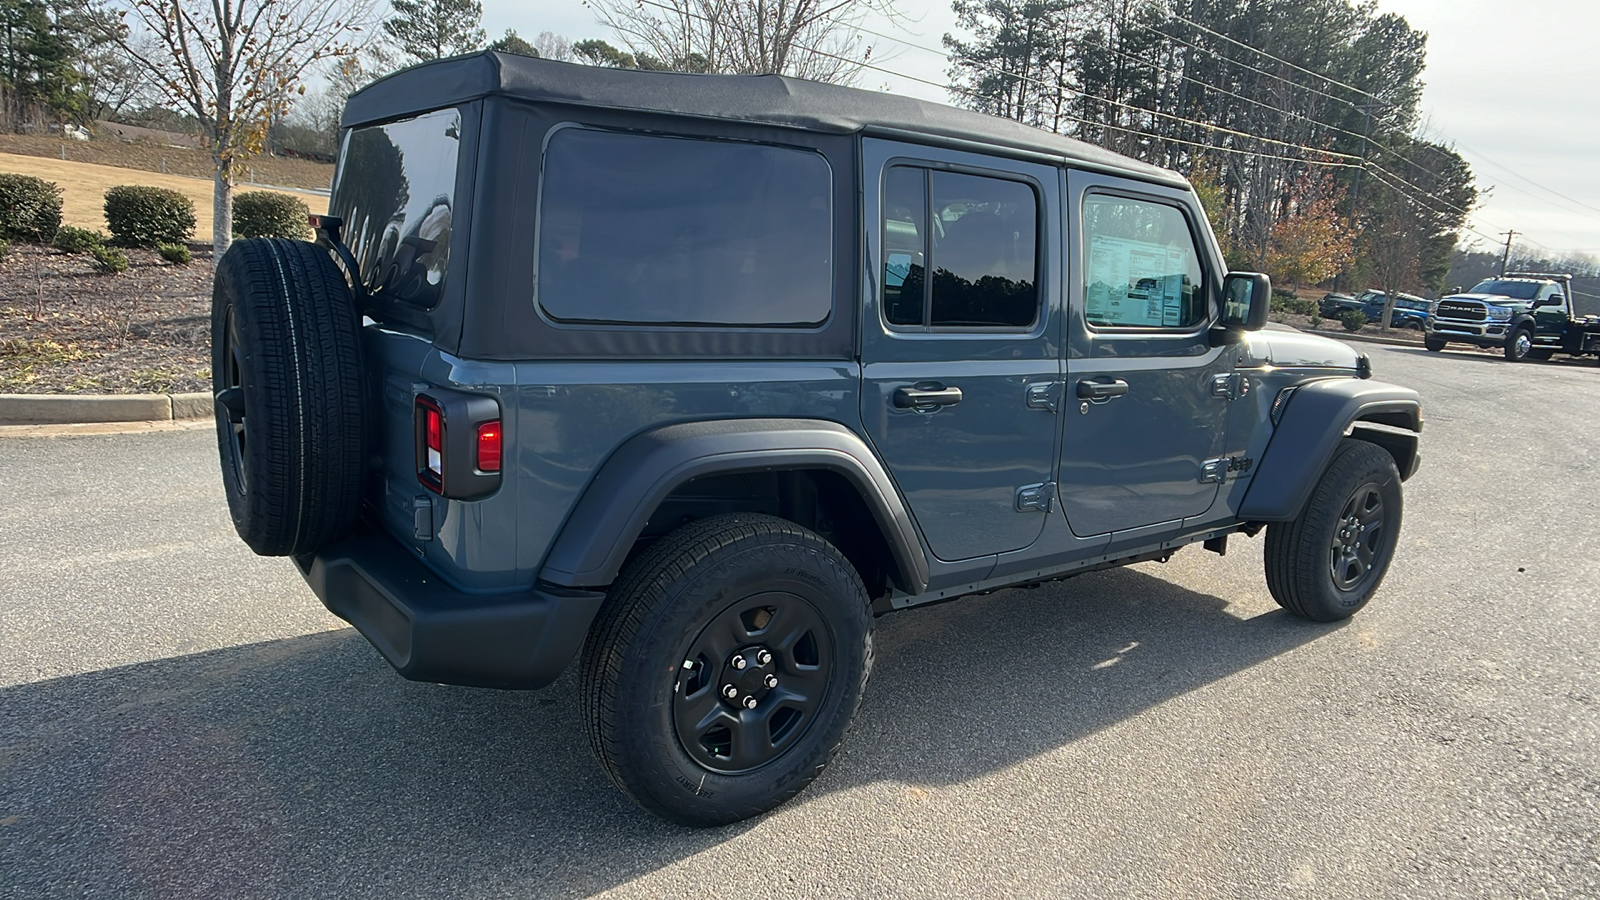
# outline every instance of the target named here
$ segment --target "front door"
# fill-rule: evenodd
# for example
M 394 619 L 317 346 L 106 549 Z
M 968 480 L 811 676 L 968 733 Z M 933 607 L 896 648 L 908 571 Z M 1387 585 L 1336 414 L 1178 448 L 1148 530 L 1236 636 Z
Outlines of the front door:
M 863 154 L 869 273 L 863 305 L 861 413 L 864 427 L 899 487 L 935 556 L 949 562 L 1024 548 L 1040 535 L 1052 504 L 1052 476 L 1060 393 L 1059 312 L 1060 176 L 1052 167 L 880 140 L 866 140 Z
M 1210 345 L 1209 333 L 1217 315 L 1220 274 L 1202 251 L 1204 230 L 1189 192 L 1072 170 L 1067 180 L 1072 226 L 1073 273 L 1069 286 L 1067 402 L 1059 477 L 1063 509 L 1074 533 L 1085 536 L 1171 523 L 1206 512 L 1215 499 L 1229 461 L 1222 459 L 1229 399 L 1241 388 L 1233 377 L 1231 351 Z

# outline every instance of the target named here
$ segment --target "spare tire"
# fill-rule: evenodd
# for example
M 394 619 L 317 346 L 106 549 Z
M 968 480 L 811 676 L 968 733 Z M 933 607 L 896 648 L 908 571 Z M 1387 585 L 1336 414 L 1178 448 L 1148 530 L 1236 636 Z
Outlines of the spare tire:
M 363 417 L 359 315 L 343 276 L 326 250 L 305 242 L 274 238 L 235 241 L 216 267 L 211 321 L 213 394 L 223 481 L 233 523 L 241 538 L 260 556 L 279 556 L 313 552 L 352 528 L 359 508 L 365 433 Z

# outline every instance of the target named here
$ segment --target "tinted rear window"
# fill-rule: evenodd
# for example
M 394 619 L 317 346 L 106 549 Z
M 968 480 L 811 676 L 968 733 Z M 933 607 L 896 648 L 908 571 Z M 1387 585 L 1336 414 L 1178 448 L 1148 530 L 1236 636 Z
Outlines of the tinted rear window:
M 448 262 L 459 147 L 460 113 L 453 108 L 383 125 L 354 128 L 346 135 L 330 212 L 345 221 L 344 238 L 358 262 L 364 283 L 375 298 L 398 300 L 428 308 L 438 302 Z
M 538 240 L 537 298 L 545 313 L 560 321 L 657 325 L 806 326 L 823 323 L 831 313 L 833 286 L 831 176 L 826 160 L 815 152 L 750 143 L 665 137 L 566 127 L 551 135 L 544 158 Z

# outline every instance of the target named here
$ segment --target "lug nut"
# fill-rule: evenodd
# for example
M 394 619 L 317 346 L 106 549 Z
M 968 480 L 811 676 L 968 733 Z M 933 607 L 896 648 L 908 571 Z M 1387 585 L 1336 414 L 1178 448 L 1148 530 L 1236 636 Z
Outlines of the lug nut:
M 772 655 L 767 649 L 763 649 L 758 652 L 757 657 L 758 663 L 763 666 L 766 665 L 772 661 Z
M 738 696 L 738 691 L 737 687 L 731 684 L 727 684 L 722 688 L 722 693 L 724 697 L 731 700 Z
M 746 695 L 742 702 L 745 709 L 754 709 L 758 704 L 757 699 L 752 695 Z
M 742 655 L 735 655 L 731 661 L 731 665 L 734 669 L 739 670 L 745 669 L 748 663 Z
M 775 688 L 778 684 L 778 680 L 775 675 L 769 674 L 764 678 L 764 683 L 767 688 Z

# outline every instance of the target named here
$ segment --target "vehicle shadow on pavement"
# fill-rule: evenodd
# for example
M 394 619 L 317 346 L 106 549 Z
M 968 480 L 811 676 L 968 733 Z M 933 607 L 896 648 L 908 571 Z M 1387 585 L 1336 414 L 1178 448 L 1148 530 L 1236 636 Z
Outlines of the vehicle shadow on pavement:
M 398 679 L 357 634 L 347 629 L 0 689 L 0 892 L 20 896 L 384 896 L 531 895 L 583 896 L 613 887 L 741 835 L 752 823 L 702 831 L 677 828 L 637 810 L 608 781 L 590 756 L 571 673 L 545 691 L 516 693 L 416 684 Z M 1059 747 L 1327 634 L 1333 626 L 1314 626 L 1274 612 L 1241 621 L 1224 603 L 1131 569 L 1087 575 L 1032 591 L 1014 590 L 879 619 L 876 670 L 864 707 L 836 765 L 786 809 L 880 779 L 944 785 L 978 777 Z

